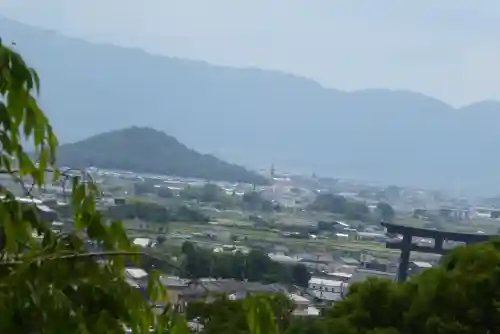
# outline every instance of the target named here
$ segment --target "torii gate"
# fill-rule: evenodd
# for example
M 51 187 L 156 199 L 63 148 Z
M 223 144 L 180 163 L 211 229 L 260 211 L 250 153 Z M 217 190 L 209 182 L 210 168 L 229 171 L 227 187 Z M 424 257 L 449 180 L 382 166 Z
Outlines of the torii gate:
M 387 229 L 387 233 L 395 234 L 399 234 L 403 236 L 402 241 L 390 241 L 386 242 L 386 248 L 391 249 L 397 249 L 401 250 L 400 260 L 399 262 L 397 278 L 399 282 L 404 282 L 407 278 L 408 274 L 409 260 L 411 251 L 415 251 L 425 253 L 440 254 L 444 254 L 451 249 L 443 249 L 444 240 L 462 242 L 469 244 L 483 242 L 487 241 L 496 236 L 493 235 L 459 233 L 425 229 L 382 222 L 381 224 Z M 419 237 L 423 238 L 434 239 L 434 245 L 424 246 L 418 245 L 412 242 L 412 237 Z

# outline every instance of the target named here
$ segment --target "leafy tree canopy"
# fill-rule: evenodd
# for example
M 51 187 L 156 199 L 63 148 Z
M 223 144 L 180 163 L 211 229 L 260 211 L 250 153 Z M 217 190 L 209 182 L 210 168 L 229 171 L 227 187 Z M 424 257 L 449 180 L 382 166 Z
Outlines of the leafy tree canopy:
M 205 223 L 209 221 L 209 218 L 197 210 L 184 205 L 168 207 L 157 203 L 144 201 L 130 201 L 127 203 L 122 205 L 112 206 L 105 211 L 105 215 L 107 218 L 120 220 L 131 219 L 139 219 L 147 222 L 151 222 L 161 224 L 166 224 L 170 222 L 190 222 Z
M 264 333 L 282 333 L 284 329 L 288 327 L 291 319 L 291 313 L 295 307 L 291 302 L 284 294 L 274 294 L 270 295 L 257 295 L 248 300 L 230 300 L 224 296 L 217 298 L 214 302 L 209 304 L 204 302 L 192 302 L 188 304 L 186 317 L 190 320 L 196 320 L 203 325 L 203 334 L 250 334 L 253 320 L 249 321 L 249 318 L 258 317 L 260 314 L 249 312 L 249 308 L 252 302 L 259 299 L 265 301 L 268 309 L 275 316 L 272 320 L 267 322 L 268 324 Z
M 125 326 L 137 332 L 146 332 L 153 323 L 165 323 L 156 317 L 141 294 L 126 282 L 123 275 L 123 256 L 113 256 L 105 263 L 99 263 L 84 248 L 84 239 L 94 241 L 103 252 L 132 255 L 134 250 L 119 222 L 106 224 L 101 214 L 95 210 L 95 199 L 96 189 L 92 184 L 79 183 L 76 177 L 73 181 L 72 202 L 76 232 L 68 235 L 59 235 L 52 231 L 47 223 L 41 220 L 35 206 L 19 203 L 8 189 L 0 187 L 2 198 L 0 202 L 0 257 L 2 261 L 0 265 L 0 331 L 6 333 L 83 333 L 122 332 Z M 28 67 L 19 54 L 0 44 L 0 143 L 2 147 L 0 158 L 0 168 L 22 184 L 21 180 L 30 177 L 38 188 L 45 184 L 46 170 L 54 166 L 57 141 L 47 118 L 38 106 L 34 95 L 39 89 L 39 80 L 36 72 Z M 31 141 L 38 155 L 37 165 L 32 161 L 23 148 L 22 143 L 26 139 Z M 162 295 L 152 275 L 150 296 L 153 301 Z M 56 180 L 60 174 L 57 170 L 53 174 Z M 34 239 L 33 234 L 40 236 L 41 240 Z
M 255 191 L 250 191 L 243 194 L 242 199 L 244 208 L 251 210 L 255 210 L 267 212 L 278 211 L 281 209 L 279 205 L 272 202 L 262 197 L 262 193 Z
M 369 209 L 365 203 L 353 200 L 349 200 L 342 196 L 336 195 L 329 193 L 324 194 L 319 194 L 315 199 L 308 207 L 310 210 L 331 212 L 331 213 L 344 215 L 346 219 L 353 220 L 359 220 L 364 221 L 369 219 Z
M 500 300 L 500 241 L 495 241 L 457 248 L 443 258 L 442 264 L 438 267 L 430 269 L 402 284 L 384 280 L 371 279 L 364 283 L 353 286 L 345 300 L 335 305 L 325 316 L 325 321 L 346 327 L 345 333 L 397 333 L 414 334 L 424 333 L 428 334 L 449 333 L 496 333 L 500 331 L 500 311 L 497 306 Z
M 383 202 L 381 202 L 377 204 L 377 208 L 380 214 L 381 219 L 385 221 L 391 221 L 393 220 L 395 216 L 395 212 L 391 205 L 388 205 L 390 204 Z
M 226 254 L 227 253 L 211 253 L 196 247 L 191 242 L 185 242 L 182 247 L 183 252 L 185 256 L 183 267 L 186 274 L 194 278 L 217 277 L 222 278 L 245 279 L 252 281 L 256 281 L 272 283 L 294 284 L 300 286 L 307 287 L 310 276 L 305 266 L 301 264 L 297 264 L 288 266 L 273 261 L 264 253 L 253 249 L 249 254 L 245 255 L 239 252 Z
M 124 276 L 124 261 L 140 255 L 127 237 L 120 221 L 107 221 L 95 207 L 96 185 L 86 182 L 81 184 L 77 178 L 73 178 L 71 202 L 75 232 L 60 235 L 51 230 L 49 224 L 42 220 L 34 204 L 20 203 L 6 187 L 0 185 L 0 333 L 123 333 L 127 327 L 135 333 L 149 333 L 152 327 L 161 332 L 165 329 L 172 333 L 187 333 L 186 321 L 167 307 L 161 315 L 153 311 L 149 304 L 165 300 L 165 291 L 158 279 L 158 273 L 150 271 L 147 299 L 134 287 L 127 282 Z M 39 91 L 40 82 L 36 72 L 28 67 L 20 55 L 0 42 L 0 172 L 11 176 L 30 195 L 30 188 L 24 184 L 24 180 L 31 179 L 34 187 L 42 187 L 46 182 L 47 170 L 51 171 L 53 182 L 62 174 L 54 167 L 57 140 L 46 116 L 38 106 L 35 95 Z M 262 332 L 261 325 L 270 323 L 270 316 L 266 316 L 258 310 L 268 304 L 252 299 L 248 314 L 262 314 L 250 327 L 252 333 Z M 28 140 L 36 151 L 37 163 L 30 159 L 22 144 Z M 100 252 L 90 254 L 84 245 L 91 241 Z M 108 261 L 96 261 L 100 257 L 105 257 Z

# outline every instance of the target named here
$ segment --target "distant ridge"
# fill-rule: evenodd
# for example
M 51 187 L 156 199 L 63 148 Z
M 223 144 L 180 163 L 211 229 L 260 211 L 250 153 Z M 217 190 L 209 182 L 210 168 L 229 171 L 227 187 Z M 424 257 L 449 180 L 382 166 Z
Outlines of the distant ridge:
M 58 148 L 57 161 L 59 165 L 71 166 L 73 168 L 84 168 L 88 166 L 144 173 L 171 175 L 219 181 L 253 183 L 261 185 L 269 183 L 267 179 L 240 166 L 223 161 L 211 155 L 201 154 L 185 146 L 174 138 L 160 131 L 145 127 L 133 127 L 99 134 L 75 143 L 62 145 Z
M 273 71 L 215 66 L 202 62 L 149 54 L 142 50 L 92 43 L 20 24 L 0 18 L 0 30 L 4 39 L 17 41 L 16 47 L 39 72 L 41 79 L 41 105 L 48 114 L 61 142 L 72 142 L 114 129 L 135 126 L 151 127 L 164 131 L 196 151 L 211 153 L 222 159 L 257 168 L 275 164 L 279 169 L 366 181 L 381 184 L 392 184 L 433 188 L 456 189 L 484 194 L 500 191 L 500 131 L 500 103 L 493 101 L 481 101 L 462 108 L 455 108 L 444 102 L 422 94 L 400 90 L 376 89 L 348 92 L 325 88 L 313 80 Z

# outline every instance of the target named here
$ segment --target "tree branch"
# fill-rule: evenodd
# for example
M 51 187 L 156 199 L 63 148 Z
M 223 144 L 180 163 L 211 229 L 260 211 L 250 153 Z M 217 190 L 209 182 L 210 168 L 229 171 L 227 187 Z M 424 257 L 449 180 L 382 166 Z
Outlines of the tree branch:
M 128 251 L 108 251 L 104 252 L 75 253 L 66 255 L 61 255 L 57 256 L 51 255 L 44 257 L 38 257 L 31 260 L 30 262 L 41 261 L 54 261 L 75 259 L 79 259 L 99 257 L 131 256 L 145 256 L 166 264 L 171 267 L 182 272 L 181 268 L 167 261 L 147 253 L 139 251 L 134 252 Z M 9 266 L 18 265 L 27 262 L 15 260 L 17 261 L 6 261 L 0 262 L 0 266 Z

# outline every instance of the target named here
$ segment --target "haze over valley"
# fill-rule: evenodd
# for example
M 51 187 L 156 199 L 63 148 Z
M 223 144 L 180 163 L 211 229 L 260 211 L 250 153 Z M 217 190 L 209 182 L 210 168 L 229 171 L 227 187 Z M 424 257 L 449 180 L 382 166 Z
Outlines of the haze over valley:
M 500 333 L 500 206 L 500 47 L 497 34 L 500 28 L 500 2 L 455 0 L 417 1 L 328 0 L 215 0 L 79 1 L 57 0 L 31 1 L 5 0 L 0 3 L 0 218 L 0 333 L 85 333 L 268 334 L 375 334 Z
M 273 163 L 284 170 L 363 180 L 376 183 L 408 185 L 482 193 L 500 191 L 500 158 L 494 153 L 499 144 L 500 104 L 494 101 L 481 101 L 458 109 L 435 98 L 414 92 L 377 89 L 348 92 L 326 88 L 313 80 L 281 72 L 214 66 L 204 62 L 152 55 L 140 50 L 92 43 L 21 24 L 4 18 L 0 22 L 0 31 L 6 32 L 4 39 L 16 40 L 17 47 L 38 70 L 42 78 L 41 102 L 63 143 L 76 141 L 100 133 L 132 126 L 148 126 L 165 132 L 198 151 L 253 168 L 267 168 Z

